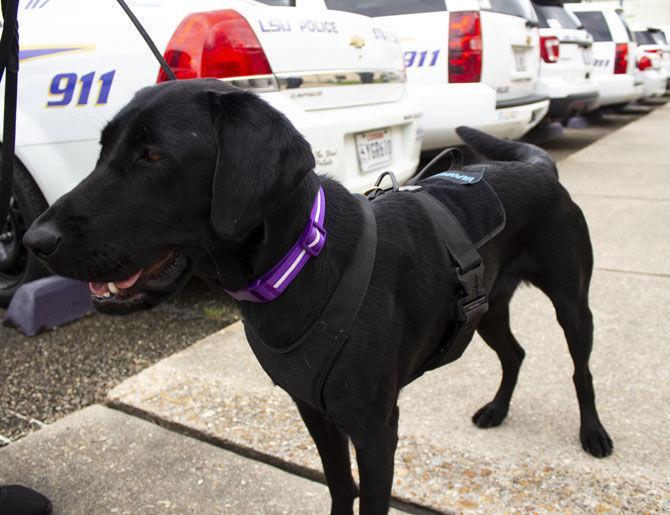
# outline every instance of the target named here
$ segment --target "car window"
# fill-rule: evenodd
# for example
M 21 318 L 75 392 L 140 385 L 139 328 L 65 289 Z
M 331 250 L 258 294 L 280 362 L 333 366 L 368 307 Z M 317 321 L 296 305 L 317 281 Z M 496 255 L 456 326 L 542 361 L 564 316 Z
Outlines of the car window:
M 636 42 L 641 45 L 654 45 L 657 43 L 653 37 L 650 32 L 646 31 L 635 31 L 634 33 Z
M 580 24 L 565 8 L 559 6 L 535 5 L 535 10 L 538 16 L 540 27 L 547 28 L 552 28 L 556 29 L 560 28 L 567 29 L 578 29 Z
M 326 5 L 328 9 L 350 12 L 373 17 L 443 11 L 447 10 L 445 0 L 394 0 L 390 1 L 384 0 L 326 0 Z
M 482 10 L 490 10 L 501 13 L 521 17 L 528 20 L 537 21 L 537 17 L 530 1 L 531 0 L 478 0 Z
M 654 30 L 650 32 L 654 40 L 657 44 L 663 45 L 667 45 L 668 43 L 665 35 L 662 31 L 658 30 Z
M 595 11 L 586 11 L 582 12 L 576 12 L 574 13 L 581 22 L 584 27 L 592 36 L 595 42 L 613 41 L 611 33 L 604 16 L 603 13 Z

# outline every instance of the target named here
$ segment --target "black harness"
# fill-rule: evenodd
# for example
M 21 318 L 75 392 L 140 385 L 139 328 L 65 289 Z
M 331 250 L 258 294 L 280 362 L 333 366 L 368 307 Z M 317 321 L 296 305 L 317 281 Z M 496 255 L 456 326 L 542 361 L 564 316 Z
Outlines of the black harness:
M 275 383 L 291 395 L 304 401 L 325 413 L 326 409 L 323 400 L 323 386 L 343 346 L 349 338 L 350 330 L 357 317 L 366 294 L 374 266 L 377 244 L 377 226 L 370 202 L 365 197 L 359 197 L 363 213 L 363 230 L 350 261 L 335 291 L 318 319 L 297 342 L 285 348 L 277 348 L 266 344 L 245 322 L 245 332 L 253 352 L 265 371 Z
M 349 336 L 367 292 L 374 266 L 377 242 L 377 226 L 371 204 L 382 195 L 390 191 L 413 195 L 422 205 L 453 261 L 455 274 L 461 287 L 461 295 L 457 302 L 459 320 L 453 333 L 434 354 L 415 371 L 410 381 L 431 370 L 458 359 L 462 355 L 472 338 L 479 321 L 489 308 L 484 282 L 484 263 L 478 251 L 456 216 L 445 205 L 419 186 L 399 187 L 393 179 L 394 187 L 384 189 L 377 187 L 367 194 L 367 198 L 359 197 L 363 213 L 363 230 L 350 262 L 326 307 L 318 319 L 297 342 L 285 348 L 272 347 L 263 341 L 249 325 L 245 323 L 245 332 L 253 352 L 265 371 L 275 383 L 292 396 L 308 403 L 322 412 L 327 411 L 323 398 L 324 385 L 332 368 Z M 504 220 L 487 239 L 498 233 L 504 225 Z

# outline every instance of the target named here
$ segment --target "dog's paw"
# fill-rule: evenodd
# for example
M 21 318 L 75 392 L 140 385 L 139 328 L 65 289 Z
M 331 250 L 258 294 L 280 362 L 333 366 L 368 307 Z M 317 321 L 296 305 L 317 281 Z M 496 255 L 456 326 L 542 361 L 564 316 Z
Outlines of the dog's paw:
M 477 411 L 472 417 L 472 422 L 477 426 L 481 428 L 487 428 L 499 426 L 507 415 L 507 407 L 502 407 L 492 402 L 489 402 Z
M 598 421 L 597 423 L 584 427 L 582 427 L 580 431 L 580 438 L 583 449 L 590 454 L 596 457 L 601 458 L 609 456 L 613 450 L 613 442 L 605 429 Z

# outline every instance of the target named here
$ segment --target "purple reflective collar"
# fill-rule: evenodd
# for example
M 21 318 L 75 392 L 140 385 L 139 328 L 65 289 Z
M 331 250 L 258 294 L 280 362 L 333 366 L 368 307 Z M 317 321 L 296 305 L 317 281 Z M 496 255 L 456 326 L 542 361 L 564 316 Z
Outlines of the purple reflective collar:
M 320 187 L 312 207 L 308 224 L 298 240 L 281 260 L 268 272 L 242 290 L 234 291 L 225 290 L 236 300 L 263 303 L 276 299 L 288 286 L 299 273 L 312 256 L 317 256 L 324 247 L 326 239 L 326 232 L 323 226 L 325 215 L 325 195 L 322 187 Z

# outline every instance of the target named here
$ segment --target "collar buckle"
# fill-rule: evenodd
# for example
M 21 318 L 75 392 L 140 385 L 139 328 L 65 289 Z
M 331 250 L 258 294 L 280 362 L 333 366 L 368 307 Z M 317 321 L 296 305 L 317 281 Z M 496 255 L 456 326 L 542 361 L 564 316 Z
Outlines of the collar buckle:
M 322 224 L 317 221 L 318 220 L 311 219 L 309 224 L 303 236 L 300 240 L 300 247 L 312 256 L 318 256 L 325 245 L 326 237 L 327 233 Z

